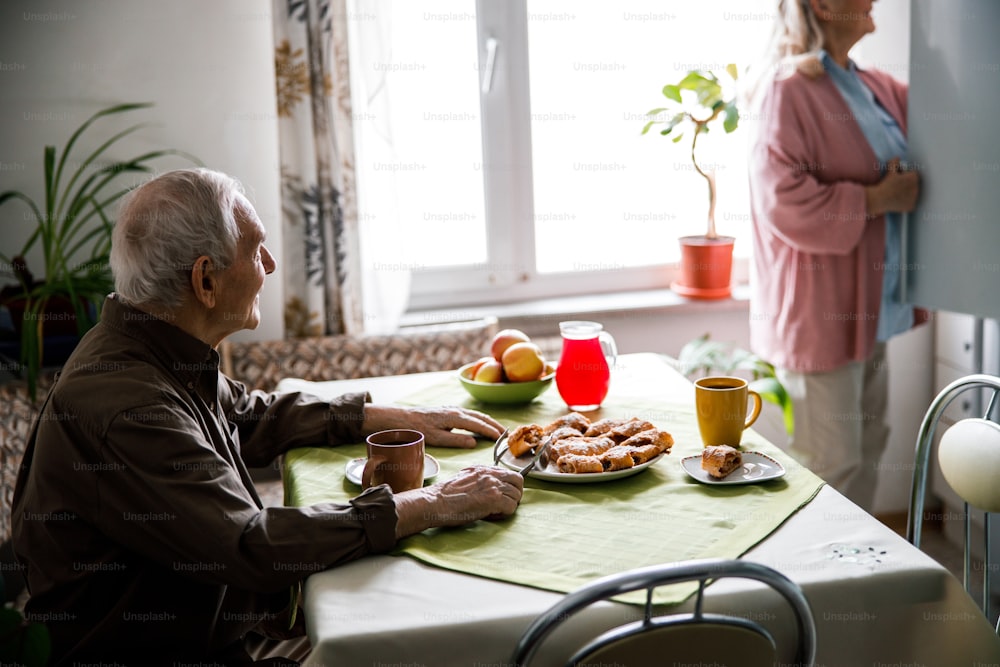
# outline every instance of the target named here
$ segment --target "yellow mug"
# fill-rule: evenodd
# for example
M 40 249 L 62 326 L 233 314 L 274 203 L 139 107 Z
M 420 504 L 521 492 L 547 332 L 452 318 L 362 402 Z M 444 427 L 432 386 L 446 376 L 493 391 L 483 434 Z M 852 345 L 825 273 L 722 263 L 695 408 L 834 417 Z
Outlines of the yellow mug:
M 758 393 L 748 388 L 747 381 L 739 377 L 721 376 L 714 376 L 698 379 L 695 383 L 695 398 L 699 430 L 704 446 L 727 445 L 738 447 L 742 438 L 743 431 L 754 423 L 758 417 L 762 406 L 762 400 Z M 753 405 L 749 418 L 747 414 L 747 398 L 753 398 Z

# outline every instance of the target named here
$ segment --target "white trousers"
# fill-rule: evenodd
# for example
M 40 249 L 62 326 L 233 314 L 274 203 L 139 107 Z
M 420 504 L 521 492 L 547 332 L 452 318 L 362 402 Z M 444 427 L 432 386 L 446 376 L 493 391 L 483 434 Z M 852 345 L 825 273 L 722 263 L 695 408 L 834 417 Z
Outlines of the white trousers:
M 775 372 L 793 400 L 795 423 L 790 452 L 794 457 L 866 511 L 872 511 L 879 462 L 887 444 L 889 429 L 885 421 L 888 392 L 888 374 L 884 343 L 876 343 L 873 353 L 866 362 L 854 362 L 830 372 L 806 373 L 777 368 Z

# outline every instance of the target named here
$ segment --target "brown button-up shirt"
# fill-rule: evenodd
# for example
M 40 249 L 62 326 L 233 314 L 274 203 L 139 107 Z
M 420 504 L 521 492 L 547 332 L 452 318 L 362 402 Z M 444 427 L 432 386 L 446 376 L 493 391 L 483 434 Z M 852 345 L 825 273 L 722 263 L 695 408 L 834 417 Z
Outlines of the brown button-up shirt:
M 112 295 L 105 302 L 100 323 L 84 337 L 53 387 L 30 438 L 13 500 L 13 542 L 17 558 L 24 564 L 31 597 L 26 608 L 27 617 L 44 622 L 53 637 L 53 665 L 96 659 L 137 665 L 240 656 L 241 637 L 252 627 L 273 617 L 287 605 L 289 586 L 313 572 L 395 546 L 396 509 L 387 486 L 369 490 L 345 505 L 325 504 L 299 508 L 262 508 L 246 466 L 264 466 L 291 447 L 360 441 L 366 394 L 349 394 L 329 403 L 307 395 L 252 392 L 219 372 L 217 352 L 169 323 L 131 308 Z

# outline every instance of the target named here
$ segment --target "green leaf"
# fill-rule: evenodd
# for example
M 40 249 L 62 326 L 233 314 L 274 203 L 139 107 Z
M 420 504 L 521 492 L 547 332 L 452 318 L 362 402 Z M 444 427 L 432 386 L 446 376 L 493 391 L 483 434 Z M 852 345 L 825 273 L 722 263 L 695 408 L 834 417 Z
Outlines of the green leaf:
M 682 103 L 682 100 L 679 87 L 676 85 L 668 84 L 663 87 L 662 92 L 665 97 L 678 103 Z
M 648 121 L 644 126 L 640 134 L 643 135 L 647 134 L 649 130 L 657 121 Z
M 774 377 L 766 377 L 755 380 L 749 384 L 749 388 L 759 393 L 762 399 L 776 405 L 782 409 L 783 422 L 787 433 L 792 436 L 794 432 L 794 409 L 792 400 L 783 385 Z
M 725 70 L 734 81 L 738 79 L 738 71 L 737 67 L 735 63 L 730 63 L 726 65 Z
M 707 78 L 701 71 L 695 70 L 687 73 L 685 77 L 676 86 L 681 89 L 696 91 L 712 83 L 712 79 Z
M 29 667 L 42 667 L 48 663 L 51 650 L 51 642 L 48 630 L 42 623 L 25 621 L 19 611 L 11 608 L 1 608 L 0 613 L 0 663 L 5 664 L 14 664 Z
M 739 113 L 735 101 L 731 101 L 726 107 L 724 113 L 724 119 L 723 126 L 726 133 L 730 133 L 737 129 L 739 121 Z

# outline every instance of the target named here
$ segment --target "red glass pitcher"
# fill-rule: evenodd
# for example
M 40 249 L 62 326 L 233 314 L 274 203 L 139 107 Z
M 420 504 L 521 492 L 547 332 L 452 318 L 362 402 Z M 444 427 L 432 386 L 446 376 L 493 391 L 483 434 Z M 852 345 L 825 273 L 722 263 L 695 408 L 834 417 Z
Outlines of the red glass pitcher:
M 563 342 L 562 352 L 556 371 L 555 381 L 560 395 L 572 411 L 588 411 L 597 409 L 607 395 L 610 384 L 610 366 L 614 364 L 617 354 L 616 344 L 612 336 L 604 331 L 600 323 L 588 321 L 567 321 L 559 323 Z

